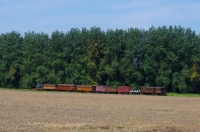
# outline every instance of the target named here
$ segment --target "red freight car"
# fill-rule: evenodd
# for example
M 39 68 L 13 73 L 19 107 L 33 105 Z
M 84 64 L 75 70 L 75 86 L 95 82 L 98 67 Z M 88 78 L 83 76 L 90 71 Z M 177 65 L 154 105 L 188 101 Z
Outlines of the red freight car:
M 96 86 L 96 92 L 99 93 L 107 93 L 109 89 L 109 87 L 105 86 Z
M 118 93 L 125 94 L 129 94 L 129 91 L 132 91 L 132 87 L 130 86 L 118 86 Z

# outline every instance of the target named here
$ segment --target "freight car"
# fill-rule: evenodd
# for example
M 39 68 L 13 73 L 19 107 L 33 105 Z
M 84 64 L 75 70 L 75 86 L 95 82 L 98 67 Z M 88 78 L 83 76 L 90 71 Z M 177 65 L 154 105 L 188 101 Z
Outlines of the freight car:
M 110 88 L 111 87 L 105 86 L 95 86 L 95 92 L 98 93 L 108 93 L 108 91 Z
M 130 91 L 132 91 L 132 87 L 130 86 L 118 86 L 118 90 L 117 88 L 119 94 L 129 94 Z
M 76 91 L 79 92 L 95 92 L 95 86 L 87 85 L 76 85 Z
M 43 84 L 43 90 L 58 90 L 57 84 Z
M 129 91 L 129 94 L 135 94 L 140 95 L 141 93 L 141 91 L 139 90 L 133 90 Z
M 167 93 L 166 92 L 166 88 L 162 87 L 155 87 L 155 94 L 158 95 L 166 95 Z
M 74 91 L 75 93 L 76 89 L 76 86 L 75 85 L 67 84 L 58 84 L 57 86 L 59 87 L 57 89 L 60 91 Z
M 166 88 L 164 87 L 156 87 L 142 86 L 141 89 L 141 93 L 147 95 L 166 95 Z
M 109 94 L 118 94 L 118 90 L 117 89 L 109 88 L 108 91 Z

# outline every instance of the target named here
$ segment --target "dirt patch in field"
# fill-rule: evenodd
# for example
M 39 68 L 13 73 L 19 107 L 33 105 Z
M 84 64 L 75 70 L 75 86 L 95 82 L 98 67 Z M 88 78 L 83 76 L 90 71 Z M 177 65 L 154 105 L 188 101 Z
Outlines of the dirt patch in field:
M 179 132 L 192 131 L 196 132 L 200 131 L 200 98 L 192 97 L 179 97 L 157 96 L 131 95 L 102 94 L 82 93 L 60 92 L 53 92 L 39 91 L 35 92 L 31 91 L 0 90 L 0 132 L 5 132 L 26 131 L 33 132 L 37 131 L 50 132 L 58 131 L 61 132 L 76 131 L 80 132 L 85 131 L 124 131 L 129 132 L 133 131 L 144 132 Z

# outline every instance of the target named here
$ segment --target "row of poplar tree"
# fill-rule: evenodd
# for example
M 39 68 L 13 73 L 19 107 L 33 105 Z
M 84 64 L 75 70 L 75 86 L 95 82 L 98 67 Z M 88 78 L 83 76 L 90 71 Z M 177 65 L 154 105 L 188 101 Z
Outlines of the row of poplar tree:
M 33 88 L 38 83 L 67 84 L 108 85 L 115 88 L 120 85 L 131 85 L 134 89 L 138 89 L 142 86 L 160 86 L 167 87 L 169 92 L 170 91 L 186 93 L 191 92 L 200 92 L 200 36 L 189 28 L 185 29 L 179 26 L 169 27 L 164 26 L 159 28 L 152 27 L 147 30 L 135 28 L 130 28 L 126 30 L 120 29 L 113 30 L 111 29 L 104 31 L 97 27 L 77 29 L 73 28 L 69 31 L 65 33 L 60 31 L 55 31 L 50 35 L 44 33 L 26 32 L 23 36 L 18 32 L 11 32 L 0 35 L 0 86 L 3 87 L 26 88 Z

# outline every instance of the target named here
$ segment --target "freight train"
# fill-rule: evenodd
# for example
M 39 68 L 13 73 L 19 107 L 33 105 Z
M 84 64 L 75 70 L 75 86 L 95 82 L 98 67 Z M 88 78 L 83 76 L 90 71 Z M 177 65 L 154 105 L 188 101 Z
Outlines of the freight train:
M 39 84 L 33 89 L 38 90 L 46 90 L 59 91 L 63 91 L 80 92 L 85 92 L 98 93 L 102 93 L 119 94 L 136 94 L 141 95 L 139 94 L 150 95 L 167 95 L 166 88 L 164 87 L 151 87 L 143 86 L 142 85 L 141 90 L 133 90 L 131 86 L 118 86 L 118 88 L 117 89 L 111 88 L 108 86 L 104 86 L 86 85 L 81 85 L 63 84 Z

